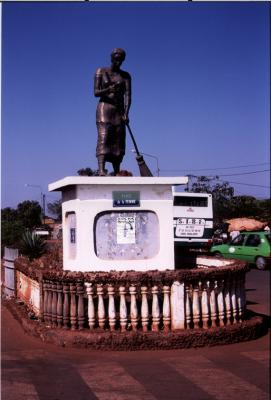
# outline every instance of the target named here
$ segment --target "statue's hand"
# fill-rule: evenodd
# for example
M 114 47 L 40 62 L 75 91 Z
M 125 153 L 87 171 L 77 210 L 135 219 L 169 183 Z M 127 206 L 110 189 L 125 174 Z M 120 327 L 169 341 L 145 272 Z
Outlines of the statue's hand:
M 112 83 L 109 87 L 109 91 L 115 93 L 113 92 L 117 92 L 120 88 L 122 83 L 119 81 Z
M 126 125 L 129 124 L 129 119 L 128 114 L 125 113 L 122 117 L 124 122 Z
M 114 84 L 112 86 L 111 84 L 108 88 L 109 93 L 114 93 L 116 90 L 116 88 Z

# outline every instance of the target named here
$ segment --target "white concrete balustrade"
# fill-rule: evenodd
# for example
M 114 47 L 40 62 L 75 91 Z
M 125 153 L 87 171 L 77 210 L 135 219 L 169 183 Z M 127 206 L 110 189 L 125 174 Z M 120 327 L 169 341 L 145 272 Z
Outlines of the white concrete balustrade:
M 43 309 L 41 313 L 46 323 L 54 327 L 60 327 L 72 329 L 106 330 L 126 332 L 125 330 L 161 331 L 192 329 L 207 329 L 211 327 L 220 326 L 242 322 L 244 318 L 245 306 L 245 273 L 241 272 L 212 280 L 184 282 L 175 281 L 170 285 L 161 285 L 155 284 L 151 286 L 135 284 L 99 284 L 88 282 L 80 282 L 70 283 L 43 281 L 42 299 Z

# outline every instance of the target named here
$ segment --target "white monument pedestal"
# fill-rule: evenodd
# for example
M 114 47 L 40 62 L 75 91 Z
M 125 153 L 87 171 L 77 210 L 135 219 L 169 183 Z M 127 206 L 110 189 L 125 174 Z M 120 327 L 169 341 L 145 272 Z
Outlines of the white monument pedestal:
M 185 185 L 189 179 L 186 177 L 67 177 L 49 185 L 49 191 L 62 191 L 63 243 L 63 270 L 86 271 L 134 270 L 138 271 L 174 269 L 173 207 L 172 185 Z

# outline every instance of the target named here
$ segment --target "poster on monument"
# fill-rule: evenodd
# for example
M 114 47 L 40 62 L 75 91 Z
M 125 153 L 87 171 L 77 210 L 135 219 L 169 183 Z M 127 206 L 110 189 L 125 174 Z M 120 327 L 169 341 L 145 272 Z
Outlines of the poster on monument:
M 135 244 L 135 229 L 136 217 L 135 215 L 133 216 L 128 216 L 130 217 L 125 216 L 121 216 L 117 218 L 117 244 Z

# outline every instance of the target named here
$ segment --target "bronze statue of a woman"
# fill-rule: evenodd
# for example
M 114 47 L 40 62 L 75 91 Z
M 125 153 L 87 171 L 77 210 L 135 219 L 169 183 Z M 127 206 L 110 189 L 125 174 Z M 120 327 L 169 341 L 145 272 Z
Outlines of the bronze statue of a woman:
M 112 163 L 115 176 L 120 170 L 120 165 L 125 153 L 125 140 L 126 138 L 125 125 L 129 122 L 128 115 L 131 103 L 131 78 L 128 72 L 121 70 L 120 67 L 125 58 L 126 54 L 124 50 L 117 48 L 111 52 L 111 66 L 97 69 L 94 82 L 94 96 L 100 98 L 96 112 L 96 121 L 98 133 L 98 138 L 96 151 L 96 155 L 98 160 L 99 172 L 99 176 L 106 176 L 105 163 L 108 162 Z

